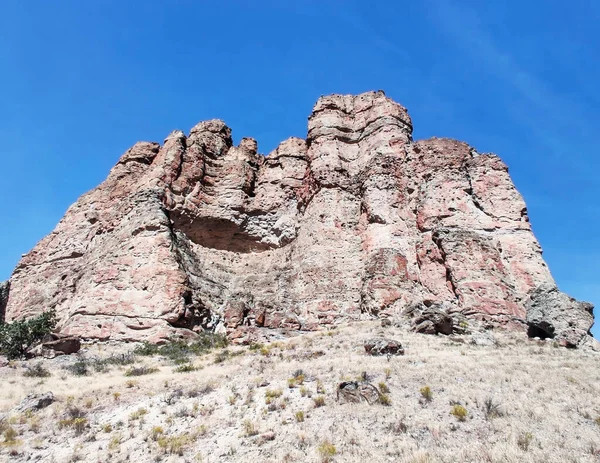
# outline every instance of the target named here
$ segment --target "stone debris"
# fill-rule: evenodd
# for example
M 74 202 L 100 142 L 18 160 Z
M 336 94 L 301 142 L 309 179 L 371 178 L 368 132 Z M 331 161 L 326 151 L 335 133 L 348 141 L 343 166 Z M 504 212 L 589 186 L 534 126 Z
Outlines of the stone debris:
M 389 356 L 404 355 L 404 350 L 400 342 L 394 340 L 381 338 L 374 338 L 368 340 L 364 342 L 364 349 L 368 355 L 379 356 L 385 355 Z
M 381 395 L 378 389 L 372 383 L 361 381 L 346 381 L 339 384 L 337 390 L 336 398 L 338 402 L 357 403 L 364 401 L 371 405 L 380 401 Z

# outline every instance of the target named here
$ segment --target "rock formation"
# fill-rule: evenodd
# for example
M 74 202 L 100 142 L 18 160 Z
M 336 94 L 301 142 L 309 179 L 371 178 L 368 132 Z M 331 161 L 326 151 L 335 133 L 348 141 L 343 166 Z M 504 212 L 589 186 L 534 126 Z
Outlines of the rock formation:
M 412 122 L 405 108 L 378 91 L 357 95 L 335 95 L 319 98 L 309 119 L 307 139 L 289 138 L 267 156 L 258 154 L 256 141 L 247 137 L 234 147 L 230 130 L 220 119 L 201 122 L 186 135 L 174 130 L 162 144 L 141 142 L 126 151 L 101 185 L 81 197 L 67 212 L 54 231 L 22 258 L 10 279 L 10 293 L 6 310 L 6 320 L 30 316 L 55 307 L 61 319 L 61 332 L 86 338 L 158 341 L 176 333 L 186 335 L 205 328 L 226 332 L 235 339 L 257 327 L 306 329 L 364 317 L 397 317 L 411 304 L 446 306 L 448 312 L 489 324 L 524 328 L 530 292 L 541 285 L 555 285 L 529 223 L 525 203 L 511 182 L 506 165 L 494 154 L 480 154 L 463 142 L 437 138 L 412 142 Z M 578 326 L 578 335 L 584 340 L 590 326 Z
M 4 318 L 6 306 L 8 302 L 9 289 L 10 285 L 9 281 L 5 281 L 7 282 L 0 282 L 0 321 L 5 319 Z

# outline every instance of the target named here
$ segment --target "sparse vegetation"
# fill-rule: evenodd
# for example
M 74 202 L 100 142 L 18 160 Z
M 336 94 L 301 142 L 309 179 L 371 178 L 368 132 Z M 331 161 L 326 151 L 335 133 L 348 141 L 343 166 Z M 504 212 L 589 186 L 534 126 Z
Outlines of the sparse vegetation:
M 495 402 L 492 397 L 487 397 L 484 401 L 484 412 L 486 420 L 490 420 L 494 418 L 503 416 L 503 412 L 501 411 L 500 404 Z
M 256 426 L 253 422 L 249 420 L 245 420 L 243 423 L 244 433 L 244 435 L 248 437 L 250 436 L 254 436 L 258 434 L 258 430 Z
M 423 399 L 424 399 L 428 402 L 431 402 L 433 398 L 433 394 L 430 387 L 428 386 L 424 386 L 419 391 Z
M 148 356 L 159 355 L 168 358 L 176 364 L 189 363 L 189 356 L 197 356 L 205 354 L 214 349 L 227 347 L 228 341 L 225 336 L 209 332 L 202 332 L 193 342 L 188 342 L 181 340 L 173 340 L 161 346 L 155 345 L 147 342 L 143 343 L 134 350 L 135 355 Z
M 269 399 L 280 398 L 283 393 L 281 389 L 267 389 L 265 392 L 265 398 Z
M 129 419 L 131 421 L 133 421 L 141 419 L 142 417 L 148 413 L 148 410 L 142 407 L 140 407 L 135 411 L 130 414 Z
M 450 413 L 452 415 L 456 417 L 458 421 L 465 421 L 468 414 L 467 410 L 464 406 L 457 404 L 455 405 L 454 405 Z
M 391 405 L 391 401 L 390 397 L 386 394 L 380 394 L 379 399 L 379 403 L 385 406 L 389 406 Z
M 153 441 L 157 441 L 160 436 L 164 434 L 164 429 L 160 426 L 154 426 L 151 431 L 151 438 Z
M 43 367 L 41 362 L 28 367 L 24 373 L 23 376 L 27 377 L 44 378 L 50 377 L 51 375 L 50 371 Z
M 83 376 L 88 375 L 89 371 L 89 364 L 87 360 L 83 358 L 81 358 L 71 365 L 67 366 L 66 369 L 74 375 L 77 376 Z
M 517 444 L 521 450 L 525 451 L 529 451 L 528 450 L 533 439 L 533 434 L 529 432 L 525 432 L 520 434 L 517 440 Z
M 190 436 L 187 434 L 183 434 L 179 435 L 171 436 L 166 436 L 162 435 L 158 437 L 157 442 L 159 446 L 165 453 L 174 454 L 179 456 L 183 456 L 185 447 L 189 444 L 190 440 Z
M 158 371 L 158 368 L 154 367 L 142 366 L 138 366 L 140 367 L 133 367 L 129 369 L 125 372 L 125 376 L 141 376 L 150 374 L 154 373 Z
M 325 405 L 325 398 L 323 395 L 319 395 L 315 397 L 314 396 L 313 400 L 315 408 L 317 408 L 321 407 Z
M 182 373 L 192 372 L 197 370 L 197 369 L 193 364 L 189 363 L 185 363 L 178 366 L 174 369 L 175 372 Z
M 65 462 L 76 456 L 83 462 L 91 462 L 93 452 L 103 461 L 185 461 L 194 461 L 200 453 L 206 462 L 214 454 L 233 461 L 358 461 L 369 453 L 373 461 L 453 461 L 474 450 L 470 440 L 475 434 L 498 461 L 525 459 L 541 462 L 551 451 L 567 461 L 572 454 L 582 461 L 594 460 L 599 450 L 596 440 L 600 423 L 591 382 L 582 380 L 589 359 L 572 351 L 552 349 L 550 342 L 534 360 L 530 357 L 532 347 L 498 334 L 502 342 L 497 349 L 471 348 L 468 340 L 460 343 L 446 337 L 429 337 L 405 333 L 406 341 L 413 348 L 403 359 L 370 358 L 357 348 L 366 330 L 345 328 L 337 338 L 307 334 L 277 347 L 271 342 L 269 357 L 253 354 L 260 349 L 228 348 L 233 355 L 243 352 L 244 359 L 213 365 L 217 350 L 200 359 L 189 356 L 189 361 L 172 365 L 169 357 L 144 358 L 128 353 L 128 346 L 111 343 L 88 344 L 81 355 L 49 360 L 17 361 L 0 370 L 0 381 L 7 387 L 0 391 L 4 417 L 0 413 L 0 460 L 22 462 L 25 448 L 32 459 L 61 457 L 55 449 L 64 441 L 68 446 Z M 16 413 L 10 411 L 30 392 L 43 393 L 47 390 L 55 393 L 55 403 L 40 411 Z M 369 402 L 354 403 L 336 398 L 339 381 L 346 382 L 360 394 L 369 388 Z M 154 376 L 124 378 L 126 371 L 141 365 L 162 370 Z M 81 361 L 87 366 L 87 376 L 80 377 L 55 369 Z M 29 370 L 39 366 L 54 373 L 47 379 L 34 380 L 21 377 Z M 540 362 L 560 370 L 555 382 L 538 376 Z M 326 437 L 337 446 L 335 455 L 322 455 L 318 448 Z M 559 406 L 550 399 L 566 389 L 571 398 Z M 203 366 L 207 374 L 183 373 L 193 366 Z M 497 369 L 476 369 L 470 360 L 486 365 L 497 365 Z M 312 354 L 333 343 L 329 352 L 317 358 Z M 577 437 L 557 433 L 566 427 Z M 372 447 L 368 440 L 377 435 L 378 444 Z M 415 443 L 425 436 L 427 448 Z M 472 458 L 488 458 L 477 450 Z M 577 383 L 565 379 L 570 375 L 578 379 Z M 460 349 L 466 350 L 467 357 L 460 357 Z M 10 427 L 9 442 L 4 433 Z M 573 413 L 564 413 L 566 404 Z
M 386 394 L 390 392 L 390 390 L 386 383 L 384 382 L 380 382 L 378 385 L 379 392 L 383 394 Z
M 317 449 L 321 458 L 322 462 L 330 462 L 335 455 L 337 454 L 337 450 L 335 446 L 328 440 L 323 440 L 319 445 Z

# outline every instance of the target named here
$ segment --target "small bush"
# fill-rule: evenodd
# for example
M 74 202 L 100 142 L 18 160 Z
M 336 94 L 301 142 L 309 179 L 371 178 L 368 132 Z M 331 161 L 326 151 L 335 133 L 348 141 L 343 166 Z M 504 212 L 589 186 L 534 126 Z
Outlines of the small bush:
M 215 364 L 219 364 L 225 362 L 231 355 L 231 354 L 228 349 L 224 349 L 216 354 L 214 361 Z
M 85 376 L 89 374 L 89 364 L 87 360 L 83 358 L 81 358 L 74 363 L 65 367 L 69 372 L 76 376 Z
M 139 409 L 134 412 L 133 411 L 129 417 L 129 420 L 132 421 L 138 420 L 148 413 L 148 410 L 142 407 L 143 408 L 137 408 Z
M 313 400 L 315 408 L 317 408 L 321 407 L 325 405 L 325 397 L 321 395 L 314 397 Z
M 4 429 L 3 434 L 5 442 L 6 443 L 10 444 L 15 442 L 18 435 L 17 431 L 13 428 L 9 426 Z
M 175 372 L 183 373 L 196 371 L 197 369 L 193 364 L 189 363 L 184 363 L 186 364 L 182 364 L 175 368 Z
M 385 394 L 389 393 L 390 391 L 390 389 L 389 388 L 385 382 L 380 382 L 378 385 L 378 386 L 380 393 Z
M 23 358 L 26 351 L 35 344 L 40 341 L 55 328 L 57 321 L 55 309 L 43 313 L 35 317 L 23 320 L 18 320 L 11 323 L 0 323 L 0 352 L 9 359 Z
M 154 426 L 151 431 L 151 439 L 156 442 L 159 437 L 160 436 L 164 434 L 164 429 L 160 426 Z
M 484 413 L 487 420 L 490 420 L 494 418 L 503 416 L 503 412 L 501 411 L 500 404 L 494 402 L 492 397 L 489 397 L 484 400 Z
M 44 368 L 41 363 L 37 363 L 37 364 L 27 368 L 23 375 L 26 377 L 30 377 L 43 378 L 50 377 L 51 375 L 50 371 Z
M 279 398 L 283 393 L 281 389 L 277 389 L 273 390 L 271 389 L 267 389 L 265 392 L 265 397 L 270 399 Z
M 527 451 L 528 450 L 532 440 L 533 440 L 533 434 L 529 432 L 524 433 L 520 434 L 517 440 L 517 444 L 523 451 Z
M 60 420 L 58 424 L 59 429 L 66 428 L 70 428 L 74 429 L 77 435 L 81 435 L 88 424 L 88 420 L 82 416 L 77 416 L 79 417 L 74 417 L 66 419 Z
M 458 405 L 454 405 L 450 413 L 458 419 L 458 421 L 465 421 L 468 414 L 468 412 L 466 408 L 461 405 L 456 404 Z
M 299 411 L 295 413 L 295 417 L 297 422 L 304 422 L 305 416 L 305 415 L 303 411 Z
M 394 434 L 400 435 L 401 434 L 405 434 L 408 430 L 408 426 L 405 422 L 404 419 L 401 420 L 395 423 L 388 425 L 387 429 Z
M 385 406 L 389 406 L 391 405 L 391 401 L 390 397 L 386 394 L 380 394 L 379 399 L 379 403 Z
M 433 394 L 430 387 L 429 386 L 425 386 L 420 389 L 420 393 L 423 398 L 428 402 L 431 402 L 433 398 Z
M 161 449 L 167 453 L 183 456 L 185 447 L 188 445 L 190 438 L 187 434 L 181 434 L 183 435 L 167 437 L 161 435 L 157 440 L 158 444 Z
M 125 376 L 139 376 L 146 375 L 154 373 L 158 371 L 158 368 L 145 366 L 141 366 L 139 367 L 133 367 L 129 369 L 125 372 Z
M 319 380 L 318 379 L 316 386 L 316 392 L 319 394 L 323 394 L 325 393 L 325 389 L 323 383 Z
M 142 356 L 150 356 L 157 355 L 159 352 L 159 346 L 155 344 L 152 344 L 146 341 L 145 340 L 142 344 L 134 349 L 134 354 Z
M 244 430 L 244 435 L 248 437 L 257 435 L 258 434 L 258 430 L 256 426 L 253 422 L 249 420 L 245 420 L 243 424 Z
M 323 440 L 320 444 L 317 449 L 320 455 L 323 462 L 330 462 L 333 457 L 337 454 L 337 450 L 335 446 L 328 440 Z

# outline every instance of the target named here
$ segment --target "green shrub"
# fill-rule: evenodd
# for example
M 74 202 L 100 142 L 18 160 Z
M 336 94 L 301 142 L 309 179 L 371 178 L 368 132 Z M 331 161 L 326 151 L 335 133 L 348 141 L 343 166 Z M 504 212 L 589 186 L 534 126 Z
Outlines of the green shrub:
M 183 373 L 192 372 L 197 370 L 197 369 L 193 364 L 189 363 L 184 363 L 175 368 L 174 372 Z
M 256 426 L 253 422 L 249 420 L 245 420 L 243 424 L 244 430 L 244 435 L 250 437 L 250 436 L 254 436 L 258 434 L 258 430 Z
M 321 442 L 318 448 L 318 451 L 321 457 L 323 462 L 329 462 L 337 454 L 337 450 L 335 446 L 327 440 Z
M 134 354 L 144 356 L 160 355 L 167 358 L 177 364 L 189 363 L 189 357 L 193 355 L 197 356 L 208 352 L 213 349 L 227 347 L 228 341 L 224 335 L 217 334 L 210 332 L 201 332 L 195 340 L 191 342 L 187 342 L 183 340 L 172 340 L 161 346 L 156 345 L 146 342 L 143 343 L 134 350 Z
M 325 405 L 325 397 L 321 395 L 314 397 L 313 400 L 315 408 L 317 408 L 321 407 Z
M 428 402 L 429 402 L 432 400 L 433 396 L 433 394 L 430 387 L 429 386 L 425 386 L 420 389 L 420 393 L 423 398 Z
M 82 358 L 71 365 L 64 367 L 75 376 L 84 376 L 88 375 L 89 371 L 89 365 L 87 360 Z
M 390 391 L 390 389 L 389 388 L 385 382 L 380 382 L 378 385 L 378 386 L 380 393 L 385 394 L 389 393 Z
M 456 404 L 458 405 L 454 405 L 450 413 L 454 416 L 460 421 L 465 421 L 468 414 L 468 412 L 466 408 L 461 405 Z
M 25 320 L 18 320 L 11 323 L 4 323 L 0 324 L 0 352 L 10 359 L 22 358 L 27 350 L 36 343 L 40 341 L 55 328 L 57 322 L 55 310 L 51 310 L 34 317 Z
M 44 368 L 41 363 L 38 363 L 34 365 L 27 368 L 25 372 L 22 374 L 26 377 L 30 377 L 43 378 L 50 377 L 51 375 L 50 371 Z

